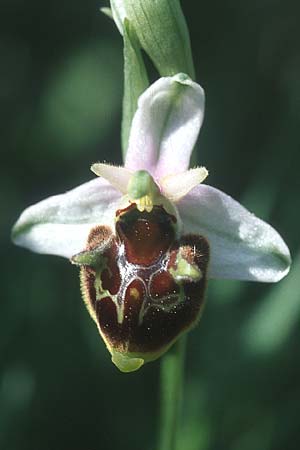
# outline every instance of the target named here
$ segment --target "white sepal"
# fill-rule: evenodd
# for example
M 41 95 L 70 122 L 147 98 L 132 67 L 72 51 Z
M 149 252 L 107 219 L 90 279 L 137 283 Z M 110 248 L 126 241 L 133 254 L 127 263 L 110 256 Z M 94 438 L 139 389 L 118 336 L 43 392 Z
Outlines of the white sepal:
M 12 237 L 14 243 L 39 253 L 53 254 L 69 258 L 85 248 L 86 242 L 90 229 L 96 225 L 104 225 L 113 226 L 114 222 L 114 216 L 120 196 L 119 192 L 114 189 L 106 180 L 98 178 L 86 183 L 66 193 L 50 197 L 28 208 L 23 212 L 13 228 Z
M 210 278 L 222 278 L 259 281 L 266 282 L 277 282 L 288 273 L 291 262 L 289 250 L 279 233 L 265 222 L 258 218 L 229 196 L 215 188 L 205 185 L 199 185 L 177 204 L 178 209 L 184 224 L 184 232 L 201 234 L 208 239 L 211 249 L 211 259 L 209 273 Z

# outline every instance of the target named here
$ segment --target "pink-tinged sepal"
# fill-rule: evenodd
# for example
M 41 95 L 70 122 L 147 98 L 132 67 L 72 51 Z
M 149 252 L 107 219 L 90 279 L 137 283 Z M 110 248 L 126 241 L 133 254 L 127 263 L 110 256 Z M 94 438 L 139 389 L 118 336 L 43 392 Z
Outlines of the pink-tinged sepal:
M 203 121 L 205 97 L 202 87 L 191 80 L 187 75 L 180 73 L 172 77 L 162 77 L 154 83 L 139 97 L 137 110 L 133 118 L 125 164 L 126 168 L 134 171 L 143 169 L 147 171 L 156 179 L 182 172 L 188 169 L 191 155 Z

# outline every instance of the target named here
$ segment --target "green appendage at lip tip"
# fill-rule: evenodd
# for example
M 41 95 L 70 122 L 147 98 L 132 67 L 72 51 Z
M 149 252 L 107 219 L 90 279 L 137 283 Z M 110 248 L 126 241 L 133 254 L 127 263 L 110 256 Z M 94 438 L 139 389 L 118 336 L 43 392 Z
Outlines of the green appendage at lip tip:
M 119 352 L 113 351 L 112 356 L 112 361 L 121 372 L 128 373 L 135 371 L 141 368 L 144 363 L 144 359 L 140 358 L 132 357 L 127 356 Z

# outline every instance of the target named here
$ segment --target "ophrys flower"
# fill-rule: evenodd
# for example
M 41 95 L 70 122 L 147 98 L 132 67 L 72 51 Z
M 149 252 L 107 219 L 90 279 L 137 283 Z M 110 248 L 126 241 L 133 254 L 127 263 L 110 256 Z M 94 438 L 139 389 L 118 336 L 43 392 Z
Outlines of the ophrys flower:
M 171 77 L 161 78 L 146 90 L 139 100 L 138 108 L 133 120 L 124 168 L 99 163 L 92 166 L 92 170 L 100 177 L 63 194 L 49 198 L 25 210 L 14 227 L 13 238 L 17 244 L 38 252 L 65 256 L 81 267 L 82 293 L 90 313 L 96 322 L 116 365 L 123 371 L 137 370 L 145 361 L 154 359 L 162 354 L 179 336 L 196 322 L 202 310 L 206 277 L 230 278 L 271 282 L 280 280 L 288 272 L 290 264 L 289 250 L 280 236 L 272 227 L 256 217 L 229 196 L 208 185 L 200 184 L 207 175 L 206 169 L 201 167 L 188 170 L 191 154 L 202 123 L 204 111 L 204 94 L 201 87 L 182 74 Z

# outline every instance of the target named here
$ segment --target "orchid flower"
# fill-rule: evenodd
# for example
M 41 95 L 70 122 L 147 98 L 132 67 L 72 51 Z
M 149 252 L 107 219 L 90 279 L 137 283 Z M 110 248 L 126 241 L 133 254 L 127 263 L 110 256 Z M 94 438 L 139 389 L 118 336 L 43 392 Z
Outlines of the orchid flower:
M 269 225 L 258 218 L 229 196 L 217 189 L 202 183 L 209 173 L 204 167 L 189 168 L 190 159 L 204 117 L 204 93 L 201 87 L 184 74 L 159 79 L 140 96 L 132 124 L 124 168 L 96 162 L 90 169 L 99 177 L 63 194 L 50 197 L 28 208 L 22 213 L 13 230 L 13 239 L 16 244 L 39 253 L 59 255 L 68 258 L 81 269 L 81 287 L 84 300 L 112 356 L 113 362 L 123 371 L 136 370 L 145 362 L 155 359 L 167 350 L 181 334 L 187 331 L 197 322 L 203 308 L 206 278 L 224 278 L 270 282 L 277 282 L 288 273 L 291 260 L 288 248 L 278 233 Z

